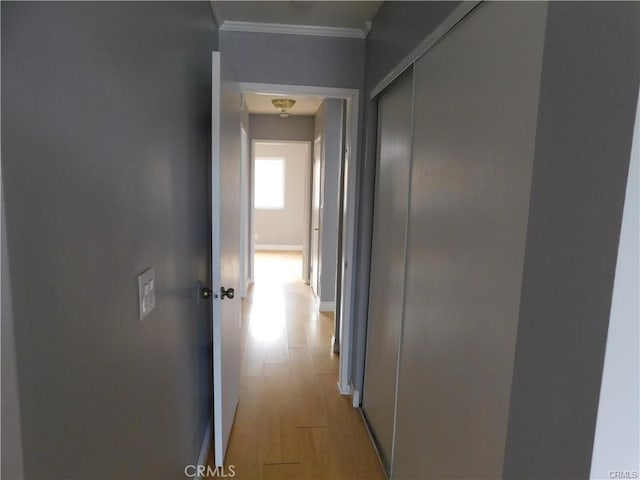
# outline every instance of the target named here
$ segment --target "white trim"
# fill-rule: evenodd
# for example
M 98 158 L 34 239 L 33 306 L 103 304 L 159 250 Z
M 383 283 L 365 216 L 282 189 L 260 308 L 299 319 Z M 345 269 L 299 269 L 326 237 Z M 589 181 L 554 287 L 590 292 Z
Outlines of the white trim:
M 346 210 L 343 205 L 339 206 L 343 211 L 343 234 L 341 239 L 342 245 L 342 259 L 343 265 L 338 266 L 338 274 L 342 274 L 342 283 L 340 319 L 340 332 L 339 339 L 341 352 L 339 364 L 339 381 L 343 390 L 347 389 L 351 378 L 352 365 L 350 360 L 353 341 L 353 316 L 356 277 L 354 273 L 357 240 L 356 231 L 356 211 L 357 195 L 356 197 L 358 170 L 358 95 L 356 94 L 352 102 L 347 102 L 346 109 L 346 119 L 349 129 L 345 130 L 346 134 L 344 147 L 348 161 L 345 173 L 347 189 L 344 196 Z
M 225 20 L 219 28 L 220 31 L 230 31 L 255 33 L 282 34 L 314 36 L 365 39 L 367 33 L 362 29 L 338 27 L 307 25 L 282 24 L 272 23 L 250 22 Z
M 249 130 L 249 146 L 250 150 L 249 155 L 249 168 L 247 173 L 249 177 L 249 194 L 248 211 L 249 217 L 248 221 L 249 229 L 249 258 L 250 266 L 248 274 L 250 283 L 253 283 L 255 274 L 255 221 L 254 217 L 255 213 L 254 205 L 255 189 L 255 168 L 254 164 L 255 152 L 255 141 L 251 138 L 251 134 Z
M 365 21 L 365 25 L 363 31 L 368 38 L 369 33 L 371 32 L 373 21 L 369 20 L 367 21 Z
M 208 454 L 210 448 L 211 440 L 211 430 L 212 424 L 210 419 L 207 425 L 204 436 L 202 442 L 199 456 L 196 465 L 206 465 Z M 198 474 L 195 480 L 202 480 L 202 477 Z
M 353 393 L 352 384 L 349 384 L 346 390 L 343 390 L 341 387 L 339 382 L 336 384 L 338 392 L 342 395 L 352 395 Z
M 336 339 L 335 335 L 332 335 L 330 344 L 334 353 L 339 353 L 340 349 L 340 345 L 338 341 L 336 341 Z
M 322 197 L 322 162 L 323 150 L 322 133 L 314 137 L 310 179 L 310 201 L 308 205 L 310 213 L 309 232 L 310 244 L 309 269 L 310 273 L 309 278 L 312 291 L 316 297 L 316 301 L 319 301 L 321 282 L 321 251 L 322 237 L 320 233 L 322 226 L 322 217 L 321 213 Z
M 302 277 L 306 285 L 310 283 L 310 269 L 311 247 L 311 224 L 312 194 L 313 144 L 309 140 L 307 143 L 307 155 L 305 159 L 305 167 L 304 178 L 305 184 L 304 188 L 303 213 L 303 227 L 304 231 L 303 244 L 303 260 Z
M 240 135 L 241 141 L 240 154 L 240 206 L 241 210 L 240 215 L 240 262 L 241 298 L 247 297 L 247 290 L 246 286 L 249 274 L 250 253 L 249 250 L 250 246 L 249 235 L 250 228 L 249 223 L 249 202 L 250 198 L 249 185 L 250 153 L 249 137 L 244 125 L 241 120 L 240 127 Z
M 350 382 L 349 387 L 352 393 L 352 406 L 355 408 L 360 408 L 360 391 L 355 389 L 354 385 Z
M 464 1 L 430 34 L 416 47 L 399 62 L 396 67 L 387 74 L 371 91 L 370 98 L 373 99 L 379 94 L 397 78 L 416 61 L 429 50 L 447 33 L 468 14 L 482 2 L 479 0 L 472 1 Z
M 317 302 L 318 311 L 321 312 L 335 312 L 335 302 L 334 302 L 321 301 Z
M 303 251 L 303 245 L 294 245 L 272 244 L 255 244 L 255 251 Z
M 253 93 L 274 94 L 278 95 L 283 94 L 287 94 L 292 95 L 297 94 L 305 96 L 321 96 L 330 98 L 353 99 L 359 94 L 359 89 L 353 89 L 329 87 L 308 86 L 281 84 L 271 84 L 251 82 L 236 82 L 243 93 Z
M 222 16 L 218 5 L 216 1 L 211 0 L 207 3 L 209 3 L 214 21 L 215 25 L 219 28 L 222 22 Z
M 280 140 L 268 139 L 252 138 L 252 145 L 259 144 L 264 144 L 279 145 L 284 143 L 289 144 L 311 145 L 311 142 L 307 140 Z

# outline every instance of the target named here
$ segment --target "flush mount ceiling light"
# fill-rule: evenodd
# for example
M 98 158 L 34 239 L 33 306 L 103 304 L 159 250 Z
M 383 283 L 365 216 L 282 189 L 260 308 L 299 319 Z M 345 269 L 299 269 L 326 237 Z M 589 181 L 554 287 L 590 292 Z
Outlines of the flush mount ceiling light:
M 295 105 L 296 101 L 294 99 L 284 98 L 276 98 L 271 100 L 271 101 L 275 108 L 279 111 L 278 115 L 283 118 L 289 117 L 289 112 L 291 108 Z

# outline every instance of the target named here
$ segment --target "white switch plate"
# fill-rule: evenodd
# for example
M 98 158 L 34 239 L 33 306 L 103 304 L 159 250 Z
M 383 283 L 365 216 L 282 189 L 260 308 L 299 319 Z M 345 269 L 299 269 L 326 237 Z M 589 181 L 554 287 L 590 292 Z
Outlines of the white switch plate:
M 141 321 L 155 308 L 155 273 L 153 268 L 149 268 L 138 276 L 139 312 L 139 320 Z

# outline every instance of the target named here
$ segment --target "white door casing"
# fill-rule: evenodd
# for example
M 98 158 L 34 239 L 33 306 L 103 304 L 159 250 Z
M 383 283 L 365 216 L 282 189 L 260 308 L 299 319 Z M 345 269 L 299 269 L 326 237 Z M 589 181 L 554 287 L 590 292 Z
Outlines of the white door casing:
M 222 467 L 239 397 L 241 356 L 240 341 L 241 334 L 240 315 L 240 136 L 241 112 L 241 93 L 230 72 L 222 62 L 220 52 L 212 52 L 212 146 L 211 169 L 212 235 L 211 275 L 212 299 L 213 375 L 213 432 L 215 464 Z M 221 287 L 235 289 L 238 293 L 232 298 L 221 298 Z
M 311 286 L 316 297 L 319 302 L 320 266 L 320 237 L 322 200 L 321 199 L 321 176 L 322 142 L 322 137 L 318 136 L 314 142 L 312 173 L 312 189 L 311 234 Z
M 240 129 L 241 152 L 240 159 L 241 163 L 240 192 L 241 197 L 240 202 L 241 211 L 240 242 L 241 255 L 240 258 L 240 280 L 241 298 L 246 297 L 248 284 L 250 276 L 249 273 L 249 266 L 251 255 L 249 237 L 250 233 L 249 222 L 250 215 L 249 192 L 249 155 L 248 136 L 241 122 Z

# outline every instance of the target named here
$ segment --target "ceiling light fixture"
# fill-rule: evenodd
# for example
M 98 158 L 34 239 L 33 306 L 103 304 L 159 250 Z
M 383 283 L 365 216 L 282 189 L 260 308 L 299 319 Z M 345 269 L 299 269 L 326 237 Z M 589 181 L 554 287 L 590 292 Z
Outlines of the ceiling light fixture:
M 275 108 L 279 111 L 278 115 L 283 118 L 290 116 L 289 110 L 294 106 L 296 102 L 294 99 L 286 98 L 275 98 L 271 100 L 271 101 Z

